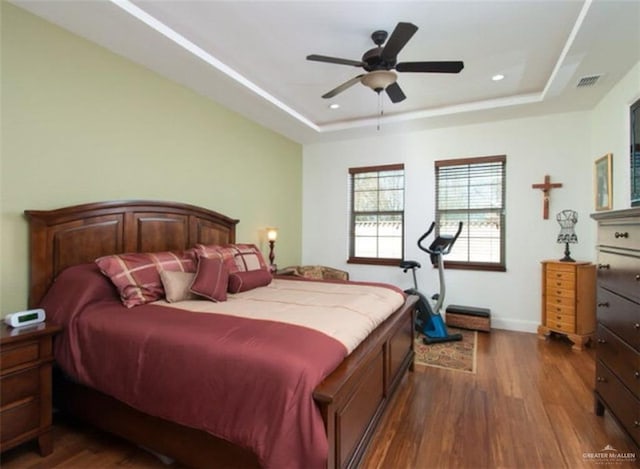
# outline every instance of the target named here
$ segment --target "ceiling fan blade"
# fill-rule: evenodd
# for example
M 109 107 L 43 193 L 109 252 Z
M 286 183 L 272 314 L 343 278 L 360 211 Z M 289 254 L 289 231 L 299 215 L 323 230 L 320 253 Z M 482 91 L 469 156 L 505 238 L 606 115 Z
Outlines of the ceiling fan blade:
M 402 90 L 396 81 L 385 88 L 386 92 L 390 99 L 393 103 L 397 103 L 403 101 L 406 97 Z
M 464 67 L 464 63 L 461 61 L 434 61 L 432 62 L 406 62 L 398 63 L 395 68 L 397 72 L 415 72 L 438 73 L 459 73 Z
M 383 49 L 381 56 L 385 61 L 390 62 L 395 61 L 398 54 L 415 33 L 418 29 L 418 27 L 411 23 L 399 22 L 392 33 Z
M 361 74 L 347 81 L 330 91 L 323 95 L 322 94 L 322 98 L 328 99 L 333 97 L 359 82 L 365 74 Z
M 315 61 L 329 63 L 354 66 L 361 67 L 365 64 L 361 61 L 352 60 L 326 56 L 313 54 L 307 56 L 306 59 L 311 61 Z

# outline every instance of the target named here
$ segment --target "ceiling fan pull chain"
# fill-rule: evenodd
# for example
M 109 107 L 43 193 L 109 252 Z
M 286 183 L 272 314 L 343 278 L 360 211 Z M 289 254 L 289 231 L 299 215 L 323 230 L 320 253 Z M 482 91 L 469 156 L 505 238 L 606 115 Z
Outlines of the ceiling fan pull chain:
M 378 112 L 377 127 L 377 131 L 380 131 L 381 123 L 381 118 L 383 114 L 383 105 L 382 94 L 383 93 L 379 92 L 377 93 L 378 97 Z

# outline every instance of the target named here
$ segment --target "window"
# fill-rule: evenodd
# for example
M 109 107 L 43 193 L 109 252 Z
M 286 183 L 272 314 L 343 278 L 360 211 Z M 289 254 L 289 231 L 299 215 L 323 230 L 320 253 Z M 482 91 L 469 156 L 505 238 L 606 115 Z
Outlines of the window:
M 441 161 L 435 161 L 436 183 L 436 222 L 438 233 L 454 234 L 461 220 L 464 224 L 463 229 L 451 252 L 445 259 L 445 266 L 449 268 L 506 271 L 505 252 L 505 178 L 506 155 Z
M 404 164 L 399 164 L 381 166 L 353 168 L 349 168 L 350 204 L 350 247 L 348 263 L 354 263 L 392 265 L 396 266 L 403 257 L 404 211 Z

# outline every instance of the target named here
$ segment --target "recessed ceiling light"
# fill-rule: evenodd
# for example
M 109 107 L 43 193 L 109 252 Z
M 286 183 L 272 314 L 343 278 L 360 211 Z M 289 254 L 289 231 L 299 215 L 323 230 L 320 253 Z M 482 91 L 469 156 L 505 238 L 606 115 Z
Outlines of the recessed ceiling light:
M 492 75 L 492 80 L 495 81 L 499 81 L 504 79 L 506 77 L 502 74 L 497 74 L 493 76 Z
M 333 110 L 340 108 L 340 105 L 337 103 L 331 103 L 329 106 L 330 109 L 335 109 Z

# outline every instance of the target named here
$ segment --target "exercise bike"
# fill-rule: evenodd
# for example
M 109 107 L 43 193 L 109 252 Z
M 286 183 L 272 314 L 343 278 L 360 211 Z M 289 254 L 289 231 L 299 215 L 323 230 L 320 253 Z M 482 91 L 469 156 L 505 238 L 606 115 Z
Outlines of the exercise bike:
M 461 221 L 455 235 L 438 235 L 427 249 L 422 243 L 436 227 L 433 221 L 430 227 L 418 240 L 417 244 L 420 249 L 428 254 L 432 265 L 438 269 L 439 275 L 440 292 L 433 295 L 431 299 L 435 301 L 434 306 L 418 289 L 416 274 L 416 269 L 421 268 L 421 263 L 411 260 L 403 260 L 400 265 L 404 272 L 411 270 L 415 287 L 404 291 L 408 294 L 416 295 L 420 298 L 417 304 L 416 330 L 424 334 L 423 343 L 428 344 L 462 340 L 462 334 L 449 334 L 445 323 L 440 313 L 444 301 L 446 290 L 444 275 L 443 256 L 449 253 L 462 230 L 463 225 Z

